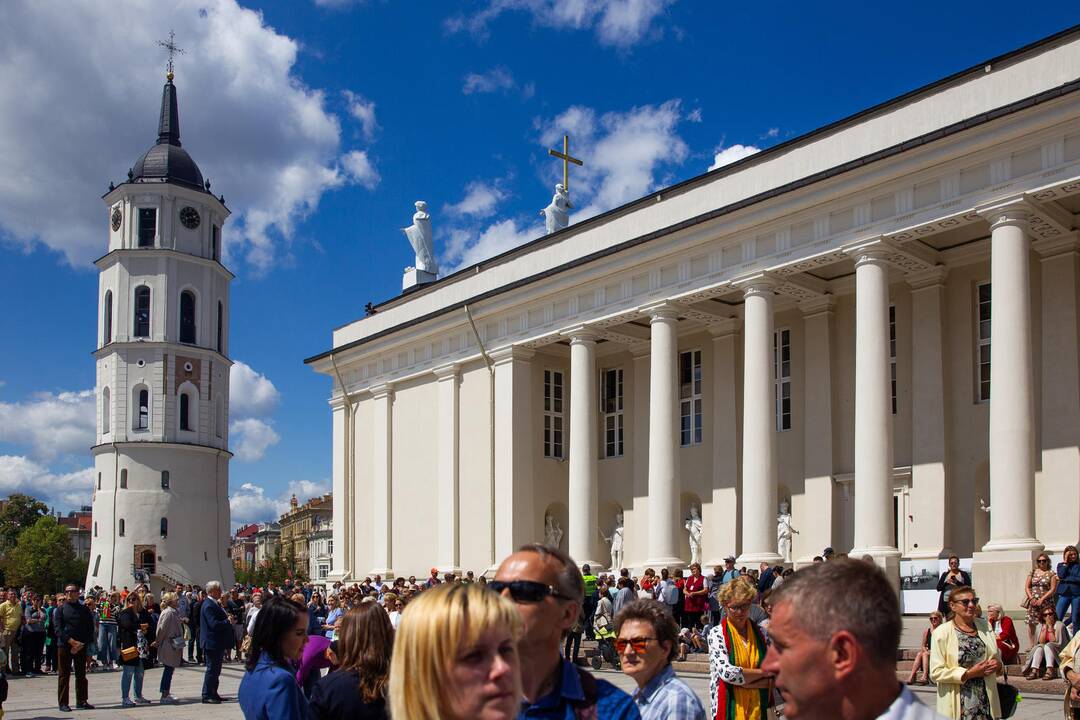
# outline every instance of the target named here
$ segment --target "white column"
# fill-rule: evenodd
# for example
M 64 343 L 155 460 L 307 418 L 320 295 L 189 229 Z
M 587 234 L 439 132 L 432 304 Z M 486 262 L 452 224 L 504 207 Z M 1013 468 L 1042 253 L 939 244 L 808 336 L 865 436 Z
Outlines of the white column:
M 991 214 L 991 398 L 989 412 L 990 496 L 990 540 L 982 550 L 1041 550 L 1043 546 L 1035 537 L 1034 526 L 1034 412 L 1031 307 L 1029 267 L 1030 244 L 1027 208 L 1006 205 Z
M 492 352 L 495 370 L 495 460 L 494 517 L 490 519 L 494 526 L 494 567 L 524 543 L 542 540 L 542 508 L 537 511 L 533 506 L 533 467 L 537 459 L 534 454 L 534 437 L 532 411 L 532 399 L 534 392 L 530 359 L 534 356 L 534 352 L 525 348 L 511 347 Z
M 736 377 L 738 332 L 740 321 L 735 317 L 710 324 L 708 330 L 712 338 L 712 441 L 713 445 L 712 466 L 711 501 L 703 504 L 702 520 L 704 529 L 702 555 L 707 574 L 714 566 L 723 565 L 723 558 L 734 553 L 739 544 L 737 535 L 739 506 L 738 501 L 738 418 L 737 411 L 739 390 Z
M 372 529 L 372 547 L 373 567 L 368 574 L 380 574 L 385 579 L 393 576 L 392 561 L 392 418 L 393 393 L 392 384 L 382 384 L 371 389 L 373 408 L 372 414 L 373 506 L 369 515 Z
M 793 537 L 792 557 L 797 568 L 812 563 L 813 556 L 820 555 L 824 547 L 836 547 L 836 492 L 833 444 L 834 440 L 833 428 L 832 347 L 835 299 L 831 294 L 820 298 L 804 300 L 799 307 L 803 314 L 805 383 L 803 392 L 804 406 L 803 436 L 804 444 L 804 493 L 791 499 L 794 518 L 808 518 L 799 523 L 800 534 Z
M 743 448 L 742 513 L 742 546 L 738 563 L 749 565 L 761 562 L 775 563 L 781 560 L 777 550 L 776 520 L 777 512 L 777 448 L 775 422 L 773 337 L 774 333 L 773 305 L 775 283 L 766 278 L 756 278 L 744 287 Z
M 598 475 L 597 414 L 598 410 L 596 352 L 597 333 L 583 328 L 577 328 L 564 334 L 570 336 L 571 369 L 570 374 L 568 511 L 568 547 L 570 556 L 580 565 L 588 563 L 593 569 L 605 567 L 598 560 Z
M 333 451 L 332 470 L 333 474 L 332 487 L 336 501 L 333 506 L 333 523 L 332 532 L 335 551 L 332 556 L 332 569 L 328 577 L 331 581 L 344 580 L 351 575 L 353 569 L 352 565 L 353 539 L 352 526 L 348 519 L 352 494 L 352 479 L 349 473 L 351 448 L 349 434 L 353 432 L 349 408 L 346 402 L 339 398 L 332 401 Z
M 443 572 L 460 572 L 459 531 L 459 472 L 458 453 L 459 431 L 458 419 L 459 387 L 458 365 L 452 364 L 433 370 L 437 379 L 438 409 L 438 465 L 437 469 L 438 531 L 437 569 Z
M 647 565 L 677 567 L 686 562 L 679 557 L 676 539 L 680 493 L 680 486 L 676 471 L 676 434 L 678 423 L 677 403 L 678 393 L 677 362 L 677 311 L 668 304 L 659 304 L 650 309 L 651 344 L 650 350 L 649 462 L 648 467 L 649 523 L 648 530 L 649 544 Z
M 855 376 L 854 540 L 853 557 L 870 556 L 898 580 L 898 559 L 900 554 L 894 545 L 893 476 L 893 442 L 889 340 L 889 291 L 887 254 L 879 245 L 870 244 L 852 252 L 856 268 L 856 351 Z
M 947 326 L 945 293 L 947 270 L 943 265 L 909 277 L 907 281 L 911 288 L 912 324 L 912 485 L 911 501 L 912 530 L 918 538 L 919 547 L 909 550 L 911 558 L 938 558 L 951 552 L 951 514 L 940 509 L 955 506 L 950 500 L 951 477 L 949 458 L 951 428 L 948 419 L 950 385 L 947 380 Z

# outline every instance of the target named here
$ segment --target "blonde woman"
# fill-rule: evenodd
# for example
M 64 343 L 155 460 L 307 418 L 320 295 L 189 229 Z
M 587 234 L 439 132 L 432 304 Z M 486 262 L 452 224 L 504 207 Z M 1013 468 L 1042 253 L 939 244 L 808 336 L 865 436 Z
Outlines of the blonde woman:
M 522 632 L 522 622 L 516 608 L 510 601 L 478 585 L 444 584 L 422 593 L 407 605 L 395 638 L 389 688 L 391 717 L 413 720 L 510 720 L 518 716 L 522 694 L 517 644 Z
M 929 681 L 929 670 L 931 635 L 934 630 L 943 623 L 943 616 L 935 610 L 929 616 L 929 625 L 924 632 L 918 653 L 914 661 L 907 681 L 908 685 L 914 684 L 918 671 L 922 670 L 921 679 L 921 684 L 926 685 Z
M 937 686 L 937 712 L 946 717 L 958 720 L 999 720 L 1002 716 L 997 692 L 996 677 L 1002 670 L 995 634 L 986 621 L 975 616 L 979 600 L 970 586 L 958 586 L 952 590 L 948 602 L 952 616 L 950 621 L 942 624 L 933 632 L 931 643 L 930 677 Z
M 724 619 L 708 633 L 708 642 L 711 680 L 710 687 L 711 717 L 734 718 L 741 720 L 765 720 L 772 675 L 760 668 L 766 654 L 766 640 L 760 629 L 750 618 L 750 609 L 758 590 L 747 577 L 740 577 L 723 585 L 718 594 L 719 601 L 725 611 Z

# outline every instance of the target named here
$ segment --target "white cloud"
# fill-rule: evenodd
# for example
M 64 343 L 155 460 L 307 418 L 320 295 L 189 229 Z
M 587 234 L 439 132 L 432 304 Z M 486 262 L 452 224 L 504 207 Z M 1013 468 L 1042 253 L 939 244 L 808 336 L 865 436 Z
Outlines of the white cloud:
M 465 76 L 462 91 L 465 95 L 477 93 L 490 93 L 502 90 L 509 90 L 515 88 L 515 82 L 511 73 L 504 67 L 497 67 L 484 73 L 470 73 Z
M 280 436 L 276 433 L 268 422 L 255 418 L 231 420 L 229 425 L 230 439 L 230 448 L 238 461 L 247 462 L 254 462 L 262 459 L 269 447 L 279 442 Z
M 475 181 L 468 184 L 465 197 L 457 203 L 445 207 L 446 213 L 452 216 L 460 217 L 465 216 L 483 218 L 493 214 L 498 203 L 506 198 L 506 194 L 497 183 L 487 183 Z
M 259 373 L 243 362 L 238 360 L 232 367 L 230 377 L 229 409 L 231 418 L 240 418 L 266 416 L 272 414 L 280 399 L 280 394 L 272 382 L 264 375 Z
M 276 521 L 289 507 L 289 500 L 294 493 L 297 497 L 299 502 L 303 503 L 312 498 L 320 496 L 330 491 L 329 482 L 318 483 L 306 480 L 292 481 L 282 495 L 275 497 L 266 495 L 265 489 L 252 483 L 245 483 L 238 489 L 230 493 L 231 522 L 234 528 L 247 523 L 257 522 Z
M 96 403 L 94 389 L 74 392 L 36 393 L 28 401 L 11 403 L 0 402 L 0 441 L 28 446 L 34 459 L 49 461 L 66 454 L 86 454 L 95 441 L 96 433 Z
M 778 127 L 770 127 L 761 137 L 764 139 L 770 139 L 778 137 L 780 131 Z
M 725 148 L 721 148 L 716 151 L 713 164 L 708 168 L 710 171 L 732 163 L 759 152 L 760 148 L 753 146 L 745 146 L 740 144 L 736 144 Z
M 686 115 L 687 121 L 695 123 L 701 123 L 703 120 L 703 112 L 701 108 L 696 108 Z
M 535 25 L 560 29 L 594 30 L 601 44 L 625 49 L 643 40 L 658 37 L 662 32 L 653 24 L 675 0 L 487 0 L 485 7 L 476 13 L 451 17 L 444 24 L 449 33 L 467 31 L 481 38 L 487 37 L 489 24 L 504 13 L 512 11 L 526 12 Z
M 375 113 L 375 103 L 366 99 L 362 96 L 349 90 L 344 90 L 342 94 L 346 100 L 347 110 L 352 117 L 360 122 L 362 131 L 366 140 L 370 141 L 378 129 Z
M 352 181 L 370 190 L 375 188 L 381 179 L 379 174 L 372 164 L 366 152 L 355 150 L 348 153 L 342 157 L 342 165 L 345 171 Z
M 90 504 L 92 500 L 94 471 L 92 467 L 73 472 L 56 474 L 50 471 L 44 466 L 27 457 L 18 455 L 0 455 L 0 495 L 6 497 L 12 493 L 18 492 L 33 496 L 50 506 L 61 510 L 74 509 Z
M 5 3 L 0 39 L 0 159 L 0 239 L 27 250 L 39 243 L 63 254 L 69 263 L 80 267 L 106 251 L 106 210 L 99 199 L 109 180 L 122 181 L 128 169 L 154 141 L 165 61 L 156 43 L 166 28 L 176 28 L 177 42 L 188 51 L 177 59 L 176 75 L 183 144 L 234 212 L 224 234 L 226 257 L 231 263 L 246 261 L 255 272 L 268 270 L 292 241 L 297 223 L 316 209 L 324 192 L 356 183 L 372 187 L 371 174 L 358 174 L 346 166 L 339 119 L 328 110 L 324 91 L 307 86 L 294 72 L 300 44 L 268 26 L 259 12 L 240 7 L 235 0 L 180 0 L 164 5 L 133 0 L 114 0 L 106 14 L 93 0 L 74 0 L 61 5 L 26 0 Z M 119 17 L 124 41 L 116 42 Z
M 569 133 L 575 142 L 571 152 L 584 161 L 584 166 L 571 168 L 571 199 L 575 204 L 570 223 L 578 222 L 647 194 L 661 184 L 658 175 L 663 167 L 682 164 L 689 155 L 688 147 L 676 131 L 680 116 L 680 101 L 671 100 L 660 105 L 635 107 L 628 111 L 599 114 L 590 107 L 573 106 L 551 120 L 537 122 L 540 143 L 549 147 L 559 144 L 564 133 Z M 492 218 L 497 200 L 485 195 L 486 184 L 470 184 L 463 201 L 447 208 L 452 216 L 456 211 L 464 221 L 448 231 L 441 264 L 450 272 L 486 259 L 543 235 L 545 230 L 538 211 L 548 202 L 539 195 L 535 214 L 509 218 Z M 561 167 L 553 163 L 545 170 L 551 188 L 561 177 Z M 473 215 L 463 212 L 464 208 L 474 209 Z

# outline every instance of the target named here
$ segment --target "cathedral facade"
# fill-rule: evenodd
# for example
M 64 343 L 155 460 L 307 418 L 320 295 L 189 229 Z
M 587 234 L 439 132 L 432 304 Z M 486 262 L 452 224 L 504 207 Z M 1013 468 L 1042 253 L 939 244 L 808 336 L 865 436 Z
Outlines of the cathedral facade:
M 97 443 L 92 449 L 95 468 L 92 543 L 86 587 L 133 587 L 137 581 L 148 582 L 156 593 L 179 582 L 203 585 L 210 579 L 233 583 L 233 564 L 225 557 L 229 539 L 228 469 L 228 404 L 231 361 L 228 355 L 229 286 L 233 276 L 221 263 L 221 229 L 229 214 L 222 198 L 213 196 L 196 163 L 181 146 L 176 88 L 170 71 L 163 91 L 157 142 L 133 165 L 126 181 L 104 195 L 108 228 L 108 253 L 95 262 L 99 269 L 97 373 Z
M 872 559 L 898 579 L 900 561 L 936 561 L 953 553 L 971 561 L 981 597 L 1017 608 L 1035 552 L 1059 552 L 1080 537 L 1080 222 L 1080 32 L 1073 30 L 1023 48 L 734 163 L 555 232 L 374 307 L 374 313 L 333 331 L 331 348 L 306 362 L 332 379 L 334 530 L 333 579 L 426 573 L 427 568 L 488 570 L 520 544 L 555 539 L 578 561 L 607 567 L 610 539 L 621 518 L 625 567 L 684 565 L 692 557 L 689 530 L 700 513 L 701 559 L 808 563 L 826 548 Z M 790 558 L 780 557 L 777 530 L 781 502 L 790 504 Z

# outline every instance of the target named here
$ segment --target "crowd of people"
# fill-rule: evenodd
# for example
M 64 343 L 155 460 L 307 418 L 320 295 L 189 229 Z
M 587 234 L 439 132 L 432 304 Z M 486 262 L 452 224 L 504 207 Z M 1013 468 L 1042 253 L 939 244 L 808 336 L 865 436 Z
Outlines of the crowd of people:
M 700 566 L 594 575 L 560 550 L 528 544 L 504 560 L 492 578 L 432 571 L 427 579 L 371 577 L 351 584 L 335 583 L 323 593 L 308 583 L 224 588 L 214 580 L 202 587 L 179 585 L 157 598 L 144 587 L 81 590 L 72 584 L 55 597 L 9 588 L 0 604 L 0 648 L 8 675 L 57 673 L 59 710 L 69 712 L 70 675 L 75 674 L 76 709 L 89 709 L 87 672 L 118 672 L 121 706 L 150 704 L 143 691 L 145 670 L 160 666 L 160 704 L 180 703 L 170 690 L 175 669 L 185 664 L 203 665 L 202 703 L 219 704 L 218 681 L 223 663 L 243 663 L 244 673 L 237 700 L 247 720 L 333 720 L 339 718 L 606 718 L 762 720 L 782 705 L 784 717 L 996 720 L 1004 716 L 997 677 L 1020 656 L 1015 626 L 998 604 L 982 603 L 956 560 L 942 576 L 940 609 L 932 614 L 907 681 L 936 684 L 936 713 L 920 703 L 895 677 L 902 619 L 895 590 L 873 563 L 838 557 L 828 551 L 799 572 L 762 563 L 757 569 L 737 568 L 732 556 L 706 576 Z M 1080 568 L 1075 547 L 1054 571 L 1041 553 L 1025 584 L 1032 647 L 1023 669 L 1027 678 L 1066 679 L 1065 718 L 1080 720 L 1080 674 L 1073 669 L 1080 638 L 1063 620 L 1075 622 Z M 637 687 L 629 694 L 589 672 L 579 651 L 583 636 L 609 647 L 612 661 Z M 708 710 L 675 672 L 672 663 L 694 653 L 706 654 L 710 670 Z

